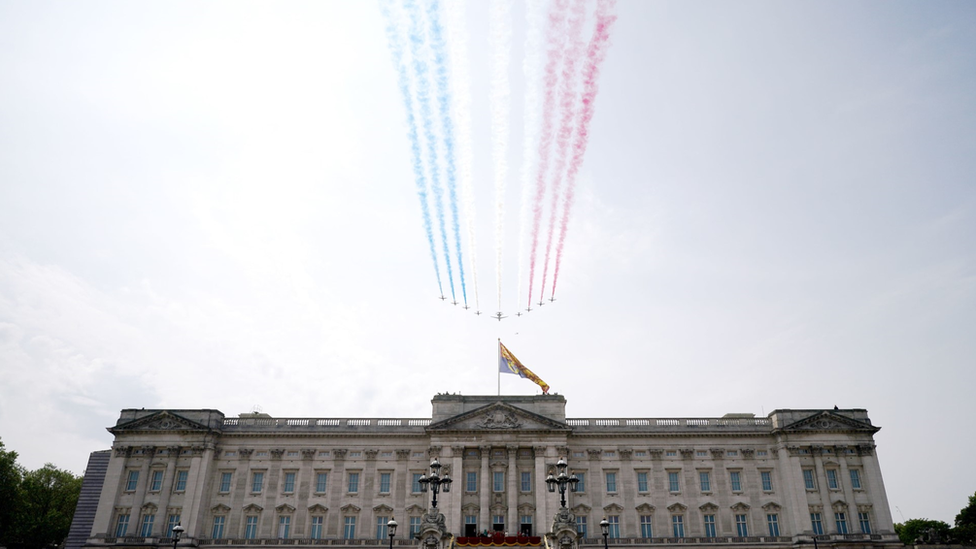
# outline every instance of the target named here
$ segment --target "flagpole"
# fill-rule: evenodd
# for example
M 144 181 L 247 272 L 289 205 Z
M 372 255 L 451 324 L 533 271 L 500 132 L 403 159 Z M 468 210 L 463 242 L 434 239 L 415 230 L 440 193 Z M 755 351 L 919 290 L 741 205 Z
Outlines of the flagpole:
M 500 398 L 500 370 L 501 350 L 500 352 L 501 347 L 500 338 L 498 338 L 498 346 L 497 348 L 498 354 L 495 368 L 497 373 L 498 395 Z

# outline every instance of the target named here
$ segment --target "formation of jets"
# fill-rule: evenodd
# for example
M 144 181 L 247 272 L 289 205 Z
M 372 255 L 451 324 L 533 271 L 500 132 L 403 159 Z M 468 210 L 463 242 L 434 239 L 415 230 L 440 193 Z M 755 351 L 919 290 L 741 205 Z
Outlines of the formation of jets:
M 493 318 L 499 321 L 509 317 L 498 311 L 493 315 L 489 315 Z M 540 301 L 536 304 L 541 307 L 546 304 L 544 299 L 540 297 Z M 466 303 L 462 305 L 463 309 L 468 310 L 472 308 Z M 524 311 L 527 313 L 532 311 L 531 303 Z M 520 317 L 523 316 L 523 312 L 517 311 L 514 316 Z M 442 294 L 437 298 L 443 301 L 448 299 Z M 477 309 L 473 314 L 480 316 L 483 312 Z M 460 304 L 455 298 L 451 303 L 456 306 Z M 555 297 L 549 297 L 548 302 L 555 302 Z

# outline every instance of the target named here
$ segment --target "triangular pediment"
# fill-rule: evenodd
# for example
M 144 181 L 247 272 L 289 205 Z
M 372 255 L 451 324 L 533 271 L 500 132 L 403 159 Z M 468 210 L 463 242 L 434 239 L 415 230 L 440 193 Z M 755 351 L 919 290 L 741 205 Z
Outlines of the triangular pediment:
M 497 402 L 446 419 L 432 424 L 426 429 L 430 431 L 498 431 L 569 431 L 570 429 L 566 424 L 503 402 Z
M 114 434 L 118 434 L 135 431 L 171 431 L 180 432 L 195 431 L 197 432 L 202 431 L 206 432 L 211 430 L 208 426 L 185 418 L 169 411 L 164 410 L 144 417 L 133 420 L 108 428 L 108 431 Z
M 857 431 L 870 433 L 874 433 L 881 429 L 868 423 L 855 420 L 828 410 L 824 410 L 785 426 L 780 430 L 787 432 L 818 432 Z

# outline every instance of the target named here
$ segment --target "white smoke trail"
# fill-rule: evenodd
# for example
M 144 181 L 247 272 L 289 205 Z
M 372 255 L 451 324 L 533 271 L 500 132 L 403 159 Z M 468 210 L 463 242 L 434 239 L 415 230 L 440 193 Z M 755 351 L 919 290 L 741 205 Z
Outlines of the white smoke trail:
M 498 296 L 498 309 L 501 310 L 502 294 L 502 267 L 504 228 L 504 208 L 505 186 L 508 168 L 507 161 L 509 134 L 510 86 L 508 74 L 511 42 L 511 0 L 492 0 L 490 7 L 489 24 L 490 70 L 491 79 L 490 90 L 490 99 L 492 138 L 492 153 L 495 179 L 496 223 L 496 280 Z
M 516 309 L 522 306 L 521 300 L 526 242 L 529 229 L 529 207 L 537 158 L 536 152 L 540 129 L 541 85 L 543 40 L 542 29 L 544 22 L 544 5 L 542 0 L 527 0 L 525 4 L 527 28 L 525 43 L 525 56 L 523 60 L 523 72 L 525 79 L 525 88 L 523 122 L 523 156 L 520 174 L 521 184 L 521 191 L 519 225 L 519 246 L 518 259 Z
M 457 175 L 461 190 L 461 200 L 464 213 L 468 244 L 469 269 L 471 274 L 475 305 L 475 309 L 479 311 L 477 256 L 475 221 L 475 211 L 472 184 L 472 160 L 471 99 L 465 4 L 460 0 L 448 0 L 443 3 L 445 19 L 445 32 L 450 61 L 450 71 L 452 76 L 453 104 L 452 110 L 455 127 L 455 140 L 457 167 Z

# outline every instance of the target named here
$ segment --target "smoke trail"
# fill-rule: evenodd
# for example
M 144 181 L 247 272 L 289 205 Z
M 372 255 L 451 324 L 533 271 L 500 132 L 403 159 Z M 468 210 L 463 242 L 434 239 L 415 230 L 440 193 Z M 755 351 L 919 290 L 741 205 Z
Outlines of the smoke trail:
M 461 197 L 468 242 L 470 269 L 476 311 L 479 310 L 477 255 L 474 202 L 472 188 L 472 152 L 470 111 L 471 107 L 470 84 L 468 69 L 468 57 L 466 24 L 464 12 L 465 6 L 460 0 L 445 1 L 445 28 L 451 68 L 453 97 L 453 119 L 455 123 L 455 140 L 458 178 L 461 190 Z
M 528 303 L 531 308 L 532 296 L 532 288 L 534 279 L 539 227 L 542 214 L 542 202 L 545 192 L 545 179 L 548 168 L 549 152 L 551 146 L 556 86 L 558 81 L 557 68 L 562 54 L 561 32 L 568 3 L 567 0 L 553 0 L 548 15 L 547 46 L 547 60 L 544 70 L 544 94 L 541 129 L 538 152 L 539 158 L 537 169 L 535 194 L 533 204 L 533 221 L 531 242 L 528 294 Z
M 544 292 L 546 283 L 556 219 L 558 215 L 558 201 L 560 197 L 560 188 L 566 164 L 568 150 L 573 131 L 573 123 L 576 110 L 577 65 L 583 52 L 582 27 L 585 16 L 585 7 L 582 0 L 574 0 L 570 13 L 567 36 L 569 43 L 562 70 L 562 87 L 560 91 L 559 101 L 562 114 L 556 142 L 556 162 L 552 173 L 550 218 L 544 259 L 542 280 L 540 288 L 540 297 Z
M 417 192 L 420 201 L 423 221 L 440 294 L 443 295 L 443 291 L 433 234 L 427 194 L 427 183 L 423 168 L 421 150 L 413 107 L 413 103 L 406 63 L 403 58 L 405 42 L 402 20 L 402 12 L 395 16 L 391 13 L 391 0 L 382 0 L 380 6 L 387 23 L 386 32 L 388 43 L 393 59 L 394 67 L 397 72 L 398 83 L 407 116 L 407 133 L 411 151 L 412 164 Z
M 523 155 L 520 178 L 521 188 L 519 227 L 519 243 L 517 280 L 516 309 L 520 308 L 523 277 L 528 211 L 530 196 L 532 174 L 536 158 L 532 153 L 538 138 L 540 114 L 539 110 L 540 96 L 540 83 L 536 76 L 542 71 L 542 27 L 544 14 L 542 0 L 530 0 L 525 3 L 527 28 L 525 44 L 525 57 L 523 61 L 523 72 L 525 79 L 524 112 L 523 117 Z
M 454 125 L 451 114 L 452 99 L 449 85 L 447 52 L 440 20 L 439 0 L 432 0 L 427 9 L 427 17 L 430 33 L 430 45 L 433 53 L 435 82 L 436 82 L 438 107 L 442 128 L 446 168 L 446 175 L 452 228 L 463 300 L 467 306 L 467 297 L 462 255 L 456 186 Z
M 587 59 L 583 74 L 582 106 L 579 117 L 575 140 L 573 144 L 573 154 L 567 174 L 567 186 L 559 240 L 557 248 L 552 294 L 554 297 L 572 203 L 574 199 L 575 183 L 588 143 L 588 129 L 593 116 L 595 99 L 598 91 L 598 82 L 599 72 L 609 46 L 609 31 L 617 17 L 613 12 L 616 0 L 599 0 L 595 16 L 595 28 L 587 52 Z
M 511 40 L 511 0 L 491 0 L 489 22 L 490 70 L 491 77 L 490 92 L 491 126 L 492 130 L 492 156 L 495 169 L 496 259 L 496 281 L 498 297 L 498 309 L 501 310 L 502 288 L 502 266 L 504 230 L 504 208 L 505 186 L 507 175 L 507 162 L 509 131 L 510 90 L 508 74 Z
M 430 85 L 426 58 L 425 41 L 420 21 L 421 15 L 420 9 L 414 0 L 408 0 L 404 3 L 410 18 L 410 31 L 409 35 L 416 83 L 417 97 L 424 135 L 427 147 L 427 165 L 430 176 L 431 189 L 434 195 L 434 205 L 441 237 L 445 263 L 451 291 L 452 300 L 456 301 L 451 260 L 444 215 L 442 199 L 443 190 L 440 185 L 437 144 L 433 130 L 433 118 L 430 105 L 429 90 Z

